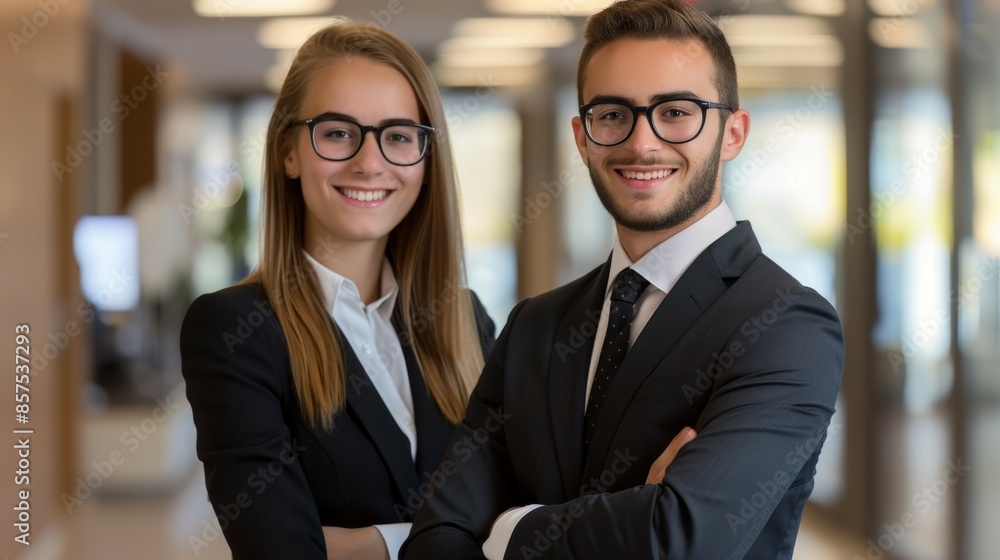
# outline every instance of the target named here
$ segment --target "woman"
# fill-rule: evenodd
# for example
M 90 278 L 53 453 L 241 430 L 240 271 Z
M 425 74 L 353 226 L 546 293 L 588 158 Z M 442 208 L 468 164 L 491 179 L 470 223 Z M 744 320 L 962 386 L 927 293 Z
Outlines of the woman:
M 452 437 L 494 334 L 494 326 L 478 301 L 462 284 L 462 255 L 454 173 L 439 93 L 425 64 L 407 44 L 378 26 L 340 21 L 317 32 L 300 48 L 277 98 L 267 135 L 264 173 L 262 254 L 257 269 L 241 284 L 198 298 L 189 309 L 180 333 L 183 370 L 198 432 L 198 455 L 204 463 L 208 493 L 235 558 L 395 558 L 428 482 Z

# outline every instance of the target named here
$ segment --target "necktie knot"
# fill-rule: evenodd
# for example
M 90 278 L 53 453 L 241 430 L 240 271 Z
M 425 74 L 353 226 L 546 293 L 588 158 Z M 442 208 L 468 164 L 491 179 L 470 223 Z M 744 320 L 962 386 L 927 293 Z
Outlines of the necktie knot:
M 648 281 L 632 268 L 625 268 L 617 276 L 613 286 L 611 299 L 625 302 L 630 304 L 634 304 L 644 289 L 649 285 Z

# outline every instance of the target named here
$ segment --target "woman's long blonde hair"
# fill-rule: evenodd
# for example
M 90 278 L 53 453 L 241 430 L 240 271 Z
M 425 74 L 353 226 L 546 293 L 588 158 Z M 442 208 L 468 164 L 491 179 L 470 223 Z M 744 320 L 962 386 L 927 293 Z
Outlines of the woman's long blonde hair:
M 396 274 L 399 288 L 396 311 L 402 328 L 401 339 L 412 346 L 428 390 L 446 418 L 456 424 L 462 420 L 469 395 L 484 362 L 478 336 L 470 292 L 464 288 L 461 239 L 455 176 L 440 95 L 428 67 L 408 44 L 376 25 L 339 20 L 315 33 L 299 48 L 277 98 L 267 133 L 262 194 L 263 238 L 259 265 L 243 283 L 258 282 L 263 286 L 286 337 L 302 417 L 315 428 L 331 429 L 334 415 L 344 408 L 349 384 L 345 374 L 344 343 L 334 332 L 315 276 L 304 256 L 304 201 L 299 179 L 287 179 L 282 161 L 291 148 L 294 128 L 288 128 L 288 122 L 307 117 L 299 114 L 310 78 L 333 62 L 357 56 L 392 67 L 410 81 L 426 124 L 435 127 L 425 172 L 425 183 L 411 211 L 390 234 L 385 252 Z

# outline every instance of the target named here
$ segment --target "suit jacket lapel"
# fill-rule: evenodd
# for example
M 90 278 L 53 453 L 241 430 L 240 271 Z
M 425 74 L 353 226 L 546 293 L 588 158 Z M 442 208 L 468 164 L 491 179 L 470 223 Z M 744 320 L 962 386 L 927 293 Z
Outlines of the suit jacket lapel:
M 450 434 L 454 432 L 455 427 L 443 415 L 430 394 L 415 355 L 402 332 L 399 337 L 407 368 L 414 411 L 414 423 L 418 438 L 418 444 L 416 460 L 416 474 L 418 478 L 424 474 L 433 472 L 444 455 L 451 440 Z M 449 437 L 439 437 L 444 433 Z
M 410 453 L 410 444 L 408 439 L 398 427 L 394 419 L 379 395 L 373 383 L 345 337 L 334 324 L 345 359 L 346 377 L 347 406 L 353 410 L 373 444 L 378 450 L 393 479 L 400 496 L 405 497 L 408 489 L 417 487 L 416 473 L 413 459 Z
M 587 454 L 584 472 L 589 479 L 602 469 L 618 427 L 639 386 L 665 358 L 689 329 L 726 291 L 727 285 L 724 279 L 741 275 L 761 251 L 747 222 L 742 222 L 700 254 L 683 274 L 656 310 L 627 354 L 612 382 L 595 430 L 594 439 Z
M 557 330 L 550 359 L 550 393 L 553 402 L 550 410 L 557 464 L 567 499 L 577 497 L 580 491 L 584 453 L 583 436 L 586 385 L 595 335 L 605 293 L 609 271 L 609 259 L 564 316 Z

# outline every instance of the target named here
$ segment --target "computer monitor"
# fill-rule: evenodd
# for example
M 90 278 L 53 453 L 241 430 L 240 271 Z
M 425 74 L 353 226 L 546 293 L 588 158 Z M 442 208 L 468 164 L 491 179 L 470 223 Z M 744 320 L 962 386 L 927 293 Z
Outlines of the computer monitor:
M 130 311 L 138 305 L 140 292 L 139 269 L 138 229 L 134 219 L 124 216 L 85 216 L 79 220 L 74 229 L 74 252 L 80 269 L 81 287 L 85 298 L 98 309 L 104 311 Z

